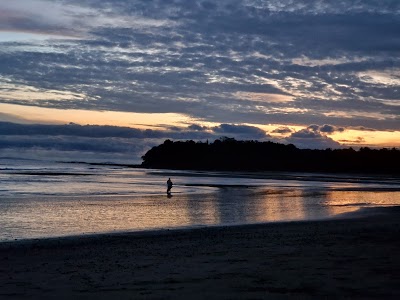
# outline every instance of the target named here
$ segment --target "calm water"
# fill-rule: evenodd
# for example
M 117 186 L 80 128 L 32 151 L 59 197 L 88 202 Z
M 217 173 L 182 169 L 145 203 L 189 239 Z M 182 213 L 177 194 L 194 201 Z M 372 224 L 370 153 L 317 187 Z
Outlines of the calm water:
M 276 174 L 244 174 L 168 171 L 136 169 L 120 167 L 64 163 L 46 163 L 39 161 L 21 161 L 0 159 L 0 241 L 20 239 L 97 233 L 117 231 L 133 231 L 213 225 L 222 225 L 324 218 L 365 207 L 400 205 L 400 178 L 374 177 L 335 176 L 323 174 L 314 175 L 294 173 Z M 172 198 L 166 196 L 166 181 L 170 176 L 174 183 Z

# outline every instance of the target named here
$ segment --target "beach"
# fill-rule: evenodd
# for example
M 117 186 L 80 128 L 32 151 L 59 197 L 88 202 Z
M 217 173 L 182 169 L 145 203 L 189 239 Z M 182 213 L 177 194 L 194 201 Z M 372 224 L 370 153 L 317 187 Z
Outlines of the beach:
M 371 208 L 327 220 L 287 222 L 232 226 L 221 226 L 198 228 L 110 234 L 16 241 L 0 243 L 0 298 L 5 299 L 152 299 L 278 299 L 293 298 L 300 299 L 321 298 L 396 299 L 400 298 L 400 207 Z

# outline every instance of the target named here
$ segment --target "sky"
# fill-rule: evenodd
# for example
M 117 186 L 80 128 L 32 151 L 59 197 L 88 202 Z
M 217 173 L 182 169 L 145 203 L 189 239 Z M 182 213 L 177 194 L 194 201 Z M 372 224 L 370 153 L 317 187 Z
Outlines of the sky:
M 0 157 L 51 158 L 69 160 L 91 160 L 141 163 L 140 155 L 166 139 L 206 141 L 226 136 L 246 140 L 272 141 L 314 149 L 353 147 L 400 147 L 400 1 L 396 0 L 240 0 L 53 0 L 2 0 L 0 4 Z

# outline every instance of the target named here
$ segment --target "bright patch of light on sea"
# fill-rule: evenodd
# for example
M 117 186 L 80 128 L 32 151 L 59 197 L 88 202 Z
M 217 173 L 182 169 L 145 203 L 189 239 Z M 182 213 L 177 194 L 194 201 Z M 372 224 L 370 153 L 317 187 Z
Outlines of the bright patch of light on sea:
M 110 232 L 151 230 L 223 225 L 248 224 L 252 223 L 317 219 L 329 217 L 367 207 L 400 205 L 400 188 L 399 179 L 389 177 L 294 173 L 252 173 L 212 172 L 140 169 L 126 166 L 73 163 L 53 163 L 30 160 L 18 160 L 2 158 L 0 162 L 0 241 L 31 238 L 52 237 Z M 166 182 L 169 177 L 173 180 L 172 197 L 166 194 Z

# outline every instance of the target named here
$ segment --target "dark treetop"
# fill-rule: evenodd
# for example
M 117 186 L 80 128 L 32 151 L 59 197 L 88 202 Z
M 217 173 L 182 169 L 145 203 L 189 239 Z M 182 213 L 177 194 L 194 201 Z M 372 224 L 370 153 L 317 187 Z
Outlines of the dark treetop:
M 400 150 L 383 148 L 378 150 L 364 147 L 357 151 L 351 148 L 345 149 L 330 149 L 322 150 L 300 149 L 291 144 L 287 145 L 272 142 L 240 141 L 230 138 L 221 138 L 212 143 L 188 141 L 184 142 L 167 140 L 162 144 L 151 149 L 142 157 L 143 161 L 142 166 L 150 168 L 208 170 L 251 171 L 291 171 L 314 172 L 343 172 L 400 174 Z

